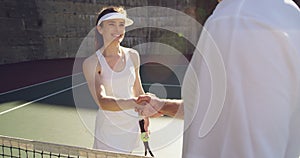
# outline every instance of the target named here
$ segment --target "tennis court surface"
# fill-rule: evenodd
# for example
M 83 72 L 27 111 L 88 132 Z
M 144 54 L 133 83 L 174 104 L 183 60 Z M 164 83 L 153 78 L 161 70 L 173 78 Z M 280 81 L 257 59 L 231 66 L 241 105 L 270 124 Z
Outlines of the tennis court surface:
M 129 157 L 126 155 L 111 153 L 105 153 L 89 150 L 93 144 L 93 129 L 84 123 L 75 105 L 72 91 L 75 89 L 87 89 L 83 75 L 79 67 L 77 72 L 73 73 L 73 59 L 60 59 L 58 60 L 46 60 L 20 63 L 16 64 L 0 65 L 0 71 L 2 75 L 0 89 L 0 135 L 4 136 L 21 138 L 26 140 L 16 140 L 13 138 L 6 138 L 0 137 L 0 143 L 11 146 L 16 145 L 13 147 L 4 147 L 0 148 L 0 157 L 8 157 L 12 154 L 16 157 L 41 157 L 43 151 L 44 157 L 75 157 L 79 155 L 79 149 L 83 157 L 93 157 L 100 154 L 112 157 Z M 171 122 L 178 124 L 173 131 L 178 131 L 178 127 L 182 129 L 183 121 L 164 117 L 162 118 L 151 119 L 151 128 L 152 132 L 150 142 L 153 152 L 156 157 L 181 157 L 182 137 L 179 132 L 172 140 L 163 141 L 164 135 L 159 132 Z M 143 156 L 143 146 L 141 142 L 139 149 L 133 152 L 133 155 Z M 86 112 L 92 114 L 96 113 L 95 108 L 87 108 L 80 112 L 82 113 Z M 53 147 L 50 143 L 66 145 L 68 147 Z M 78 82 L 72 84 L 72 79 Z M 93 117 L 91 117 L 91 124 L 93 124 Z M 21 147 L 21 149 L 15 147 L 17 146 Z M 48 143 L 41 143 L 39 141 Z

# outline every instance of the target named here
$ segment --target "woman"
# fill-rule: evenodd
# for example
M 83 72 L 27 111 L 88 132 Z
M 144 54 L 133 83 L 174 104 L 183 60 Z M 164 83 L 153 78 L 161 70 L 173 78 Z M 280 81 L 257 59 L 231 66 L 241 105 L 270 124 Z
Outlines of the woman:
M 137 51 L 133 49 L 123 47 L 120 44 L 124 37 L 125 31 L 125 27 L 130 25 L 134 22 L 127 18 L 125 10 L 121 7 L 109 7 L 102 9 L 98 17 L 95 32 L 95 37 L 96 53 L 86 59 L 83 63 L 83 72 L 88 84 L 89 90 L 95 101 L 99 107 L 97 114 L 96 123 L 94 144 L 94 148 L 97 149 L 113 151 L 130 153 L 138 146 L 139 130 L 139 119 L 138 114 L 133 110 L 140 105 L 135 103 L 135 98 L 144 93 L 141 83 L 139 72 L 140 59 Z M 144 118 L 146 123 L 145 128 L 148 129 L 149 122 L 148 118 Z M 101 47 L 100 45 L 100 40 L 104 41 Z

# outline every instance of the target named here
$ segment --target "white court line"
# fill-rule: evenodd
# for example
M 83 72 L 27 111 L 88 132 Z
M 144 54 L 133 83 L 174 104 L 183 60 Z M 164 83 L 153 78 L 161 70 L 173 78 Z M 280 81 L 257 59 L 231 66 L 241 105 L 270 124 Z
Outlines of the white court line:
M 178 85 L 164 84 L 160 84 L 167 87 L 175 87 L 180 88 L 181 86 L 182 85 Z M 144 83 L 141 85 L 152 86 L 156 86 L 155 83 Z M 158 85 L 157 84 L 157 86 L 158 86 Z
M 81 86 L 87 83 L 85 82 L 80 84 L 79 84 L 75 86 L 70 87 L 54 93 L 48 95 L 37 99 L 23 104 L 18 106 L 2 112 L 0 112 L 0 115 L 6 114 L 7 113 L 18 109 L 26 106 L 39 101 L 55 95 L 62 93 L 71 89 L 74 88 Z
M 17 91 L 18 91 L 29 88 L 43 84 L 50 83 L 48 82 L 53 82 L 59 80 L 73 76 L 76 76 L 83 73 L 81 72 L 79 73 L 70 75 L 58 78 L 51 80 L 47 80 L 49 81 L 42 82 L 35 84 L 31 85 L 16 89 L 1 93 L 0 92 L 0 96 L 3 95 Z

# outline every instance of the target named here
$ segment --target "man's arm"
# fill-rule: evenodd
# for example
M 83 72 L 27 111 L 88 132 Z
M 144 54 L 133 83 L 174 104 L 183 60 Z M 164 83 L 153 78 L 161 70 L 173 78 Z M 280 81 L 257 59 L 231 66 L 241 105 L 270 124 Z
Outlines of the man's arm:
M 159 113 L 161 113 L 165 115 L 181 119 L 184 119 L 184 115 L 183 100 L 175 100 L 167 99 L 163 99 L 164 104 L 159 111 Z

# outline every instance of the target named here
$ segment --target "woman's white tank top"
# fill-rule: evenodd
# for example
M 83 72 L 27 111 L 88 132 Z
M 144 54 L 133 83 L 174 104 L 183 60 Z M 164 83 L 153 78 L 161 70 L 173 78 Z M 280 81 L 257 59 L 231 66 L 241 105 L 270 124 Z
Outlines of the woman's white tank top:
M 119 151 L 130 152 L 137 147 L 138 143 L 139 133 L 139 126 L 138 122 L 139 118 L 137 113 L 133 109 L 115 112 L 111 111 L 107 111 L 99 109 L 97 114 L 96 123 L 94 148 L 98 149 Z M 131 59 L 128 48 L 122 48 L 123 52 L 124 50 L 126 64 L 123 70 L 119 72 L 114 71 L 108 64 L 99 49 L 96 53 L 101 67 L 101 72 L 100 77 L 104 87 L 106 96 L 112 96 L 118 98 L 134 98 L 133 90 L 133 86 L 136 78 L 135 71 L 135 67 Z

